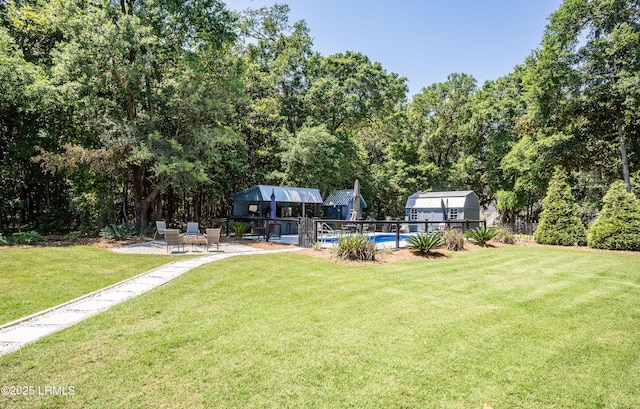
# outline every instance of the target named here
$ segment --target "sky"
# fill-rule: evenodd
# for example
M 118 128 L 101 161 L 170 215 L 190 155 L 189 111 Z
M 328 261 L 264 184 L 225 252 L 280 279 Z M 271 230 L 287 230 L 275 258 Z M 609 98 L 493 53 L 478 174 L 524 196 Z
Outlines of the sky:
M 410 96 L 417 94 L 425 87 L 438 82 L 445 82 L 449 74 L 456 72 L 472 75 L 480 86 L 487 80 L 495 80 L 509 73 L 539 46 L 550 14 L 559 8 L 563 0 L 399 0 L 393 1 L 361 0 L 226 0 L 227 8 L 238 11 L 284 3 L 290 6 L 290 23 L 305 19 L 314 43 L 313 49 L 325 56 L 349 50 L 365 54 L 374 62 L 380 62 L 386 70 L 407 78 Z

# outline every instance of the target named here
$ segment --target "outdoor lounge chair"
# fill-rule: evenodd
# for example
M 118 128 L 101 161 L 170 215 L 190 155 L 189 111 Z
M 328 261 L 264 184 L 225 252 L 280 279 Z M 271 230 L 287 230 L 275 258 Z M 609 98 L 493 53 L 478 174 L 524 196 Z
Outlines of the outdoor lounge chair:
M 266 240 L 266 227 L 262 226 L 257 226 L 255 222 L 251 220 L 250 224 L 254 235 L 256 235 L 259 240 L 260 236 L 264 237 Z
M 221 228 L 207 228 L 206 231 L 206 243 L 207 251 L 209 251 L 209 247 L 212 243 L 216 245 L 216 251 L 219 251 L 219 242 L 220 238 Z
M 165 229 L 165 237 L 167 248 L 167 252 L 169 252 L 169 247 L 178 246 L 178 251 L 180 251 L 181 244 L 184 252 L 184 247 L 183 236 L 181 235 L 179 230 L 175 229 Z
M 161 220 L 157 220 L 159 221 L 156 221 L 156 231 L 154 235 L 154 241 L 158 235 L 160 235 L 164 236 L 166 228 L 166 224 L 165 221 Z
M 196 235 L 196 236 L 200 234 L 199 230 L 199 226 L 198 222 L 188 222 L 187 224 L 187 228 L 186 235 Z

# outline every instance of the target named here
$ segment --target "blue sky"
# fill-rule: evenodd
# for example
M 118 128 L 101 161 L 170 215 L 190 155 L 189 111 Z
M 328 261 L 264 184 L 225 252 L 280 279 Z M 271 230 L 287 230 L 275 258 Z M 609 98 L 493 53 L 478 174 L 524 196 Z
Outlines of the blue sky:
M 278 3 L 286 3 L 291 7 L 290 23 L 300 20 L 306 21 L 314 41 L 314 50 L 324 55 L 328 55 L 349 50 L 363 53 L 373 61 L 380 62 L 386 70 L 407 78 L 411 96 L 420 92 L 422 88 L 434 83 L 446 81 L 451 72 L 462 72 L 474 76 L 480 85 L 487 80 L 493 80 L 507 74 L 539 45 L 550 14 L 559 8 L 562 0 L 398 0 L 394 1 L 358 0 L 226 0 L 228 8 L 235 10 L 268 6 Z

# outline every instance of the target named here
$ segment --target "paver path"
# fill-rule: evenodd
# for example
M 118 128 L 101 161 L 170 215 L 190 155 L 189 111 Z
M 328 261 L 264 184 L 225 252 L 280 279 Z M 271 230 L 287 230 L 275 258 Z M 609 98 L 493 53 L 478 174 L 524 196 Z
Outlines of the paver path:
M 115 305 L 151 290 L 172 280 L 188 271 L 201 265 L 233 256 L 293 251 L 300 249 L 296 248 L 280 250 L 261 250 L 247 247 L 241 251 L 218 253 L 182 261 L 173 262 L 105 288 L 83 296 L 57 306 L 0 326 L 0 356 L 17 350 L 26 344 L 81 321 L 106 310 Z

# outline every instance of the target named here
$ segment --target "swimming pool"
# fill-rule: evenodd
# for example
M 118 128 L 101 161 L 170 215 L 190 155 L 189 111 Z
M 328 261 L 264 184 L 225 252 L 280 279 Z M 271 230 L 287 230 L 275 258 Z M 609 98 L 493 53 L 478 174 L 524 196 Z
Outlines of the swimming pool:
M 376 244 L 396 242 L 396 234 L 377 234 L 373 236 L 369 236 Z M 327 243 L 337 243 L 339 239 L 338 237 L 329 237 L 325 238 L 319 239 L 319 241 Z M 408 235 L 402 234 L 400 236 L 400 241 L 405 241 L 407 240 L 412 236 Z

